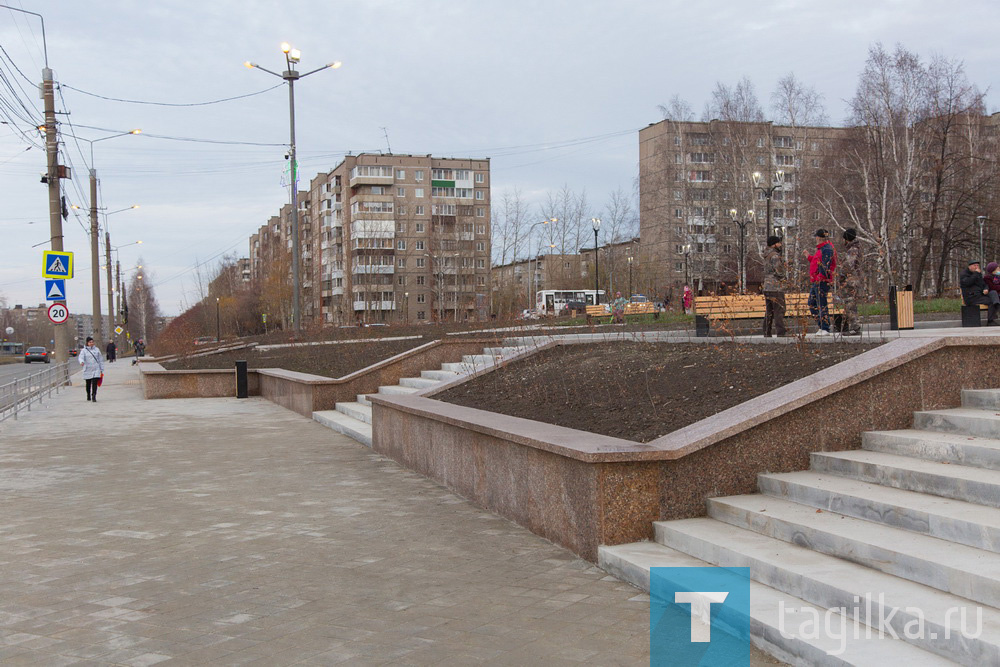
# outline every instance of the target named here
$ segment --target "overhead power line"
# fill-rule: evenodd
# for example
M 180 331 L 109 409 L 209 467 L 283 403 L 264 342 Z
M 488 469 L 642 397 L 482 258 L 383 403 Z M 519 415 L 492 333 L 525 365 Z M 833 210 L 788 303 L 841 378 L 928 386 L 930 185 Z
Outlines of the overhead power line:
M 255 92 L 237 96 L 204 102 L 188 103 L 175 103 L 133 100 L 106 96 L 90 92 L 61 83 L 61 87 L 86 95 L 105 100 L 133 104 L 173 107 L 189 107 L 206 106 L 246 98 L 262 94 L 284 85 L 284 82 L 268 88 Z

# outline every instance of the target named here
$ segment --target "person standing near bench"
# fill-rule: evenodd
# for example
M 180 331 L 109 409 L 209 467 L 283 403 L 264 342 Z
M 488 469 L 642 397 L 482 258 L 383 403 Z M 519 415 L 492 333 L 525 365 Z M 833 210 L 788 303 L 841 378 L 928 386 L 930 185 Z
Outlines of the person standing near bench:
M 862 333 L 857 307 L 857 303 L 863 288 L 863 277 L 861 265 L 861 251 L 856 229 L 850 228 L 843 232 L 843 238 L 846 244 L 840 282 L 839 294 L 843 302 L 846 323 L 843 335 L 856 336 Z
M 784 282 L 786 278 L 786 265 L 782 256 L 782 239 L 777 236 L 769 236 L 767 240 L 767 249 L 763 257 L 764 265 L 764 272 L 763 291 L 765 299 L 765 315 L 763 325 L 763 337 L 771 337 L 773 325 L 778 337 L 786 336 L 786 328 L 784 319 L 785 305 Z
M 805 250 L 805 255 L 809 261 L 811 286 L 808 302 L 811 314 L 816 318 L 818 329 L 816 334 L 822 336 L 831 335 L 828 306 L 828 301 L 830 289 L 837 263 L 836 252 L 832 243 L 829 239 L 827 230 L 820 228 L 814 233 L 817 244 L 815 253 L 811 255 Z
M 1000 310 L 1000 295 L 987 287 L 981 272 L 980 263 L 978 260 L 969 262 L 968 268 L 960 273 L 960 282 L 964 305 L 988 305 L 987 326 L 997 326 L 996 318 L 998 310 Z

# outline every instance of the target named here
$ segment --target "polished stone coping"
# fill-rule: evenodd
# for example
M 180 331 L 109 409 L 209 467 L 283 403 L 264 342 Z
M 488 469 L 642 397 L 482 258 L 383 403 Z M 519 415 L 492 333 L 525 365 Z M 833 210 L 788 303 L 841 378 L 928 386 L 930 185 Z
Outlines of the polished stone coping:
M 424 395 L 373 395 L 368 398 L 374 403 L 585 462 L 656 461 L 678 459 L 857 384 L 942 348 L 965 346 L 992 346 L 996 344 L 992 337 L 962 336 L 900 338 L 784 386 L 645 444 L 443 402 Z M 491 367 L 469 377 L 458 379 L 443 387 L 434 387 L 434 394 L 495 369 Z M 545 349 L 562 342 L 557 340 L 538 348 Z

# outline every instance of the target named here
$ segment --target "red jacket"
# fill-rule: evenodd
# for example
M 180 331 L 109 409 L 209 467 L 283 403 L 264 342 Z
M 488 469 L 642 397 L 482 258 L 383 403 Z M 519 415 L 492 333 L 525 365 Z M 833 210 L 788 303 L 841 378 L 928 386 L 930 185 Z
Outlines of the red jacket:
M 810 264 L 810 278 L 812 283 L 823 282 L 832 283 L 835 273 L 837 263 L 836 260 L 836 251 L 833 245 L 829 240 L 825 240 L 817 245 L 817 251 L 808 257 Z

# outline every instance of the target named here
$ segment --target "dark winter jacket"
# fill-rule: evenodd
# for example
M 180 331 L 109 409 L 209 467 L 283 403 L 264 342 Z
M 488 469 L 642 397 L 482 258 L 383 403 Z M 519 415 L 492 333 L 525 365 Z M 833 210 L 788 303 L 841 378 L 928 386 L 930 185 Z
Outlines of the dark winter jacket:
M 781 252 L 776 248 L 772 246 L 767 248 L 763 257 L 764 267 L 763 291 L 766 293 L 784 292 L 784 288 L 783 284 L 786 277 L 786 270 L 784 261 Z
M 980 272 L 974 272 L 967 268 L 960 273 L 960 282 L 963 300 L 966 305 L 971 305 L 976 300 L 984 295 L 984 292 L 987 288 L 983 276 Z
M 817 245 L 817 249 L 814 254 L 809 256 L 810 268 L 810 278 L 813 283 L 823 282 L 832 283 L 837 264 L 836 252 L 832 243 L 827 239 Z

